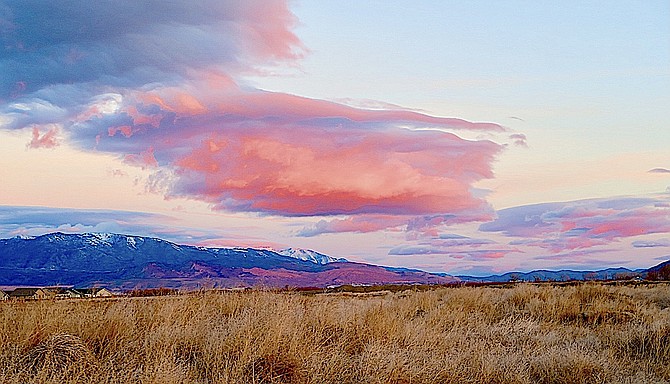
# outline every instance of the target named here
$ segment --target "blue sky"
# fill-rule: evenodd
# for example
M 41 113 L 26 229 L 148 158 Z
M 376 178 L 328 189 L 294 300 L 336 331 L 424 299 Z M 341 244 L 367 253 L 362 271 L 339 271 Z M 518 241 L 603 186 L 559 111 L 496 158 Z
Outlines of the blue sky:
M 38 234 L 52 230 L 81 231 L 106 228 L 199 244 L 303 247 L 354 260 L 456 273 L 483 273 L 540 268 L 590 268 L 601 265 L 650 266 L 669 254 L 670 129 L 670 5 L 667 1 L 611 2 L 292 1 L 248 2 L 207 1 L 200 4 L 148 2 L 140 6 L 131 2 L 68 3 L 0 1 L 0 28 L 4 47 L 0 56 L 0 175 L 1 235 Z M 71 18 L 67 28 L 54 20 L 60 14 Z
M 670 96 L 670 5 L 666 2 L 474 2 L 421 2 L 417 5 L 404 2 L 298 2 L 294 9 L 301 23 L 297 30 L 305 44 L 312 49 L 302 63 L 301 71 L 290 76 L 279 76 L 254 79 L 261 88 L 332 99 L 380 100 L 441 115 L 496 122 L 528 135 L 531 150 L 499 157 L 498 172 L 514 172 L 519 163 L 536 164 L 538 174 L 545 168 L 558 173 L 562 167 L 571 169 L 557 178 L 567 178 L 579 164 L 610 162 L 623 155 L 648 155 L 649 163 L 669 160 L 664 154 L 669 142 Z M 665 180 L 649 180 L 641 184 L 636 180 L 621 180 L 614 177 L 591 185 L 568 185 L 536 199 L 572 199 L 620 194 L 657 192 L 664 189 Z M 531 197 L 526 195 L 521 199 L 510 196 L 500 201 L 501 206 L 521 204 Z M 648 170 L 640 163 L 640 174 Z

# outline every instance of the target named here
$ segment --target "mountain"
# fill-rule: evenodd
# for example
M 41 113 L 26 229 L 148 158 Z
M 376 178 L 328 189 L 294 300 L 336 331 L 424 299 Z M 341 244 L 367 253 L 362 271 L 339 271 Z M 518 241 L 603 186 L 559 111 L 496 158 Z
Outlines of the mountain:
M 648 269 L 647 268 L 647 272 L 652 271 L 659 271 L 670 268 L 670 260 L 663 262 Z M 670 256 L 667 257 L 670 259 Z
M 347 262 L 347 260 L 343 258 L 336 258 L 311 250 L 288 248 L 284 249 L 274 251 L 281 255 L 305 261 L 309 261 L 314 263 L 323 265 L 336 262 Z
M 0 286 L 32 286 L 67 285 L 84 286 L 96 284 L 121 289 L 164 287 L 168 288 L 235 287 L 258 286 L 274 287 L 295 286 L 323 287 L 332 285 L 355 284 L 442 284 L 458 281 L 455 277 L 438 275 L 414 270 L 402 270 L 336 259 L 313 251 L 285 250 L 280 253 L 271 250 L 248 248 L 210 248 L 182 245 L 156 238 L 100 233 L 74 234 L 53 233 L 42 236 L 0 239 Z
M 645 271 L 645 275 L 647 279 L 654 280 L 670 280 L 670 260 L 668 260 L 650 268 Z
M 510 272 L 499 275 L 494 275 L 481 277 L 463 276 L 456 276 L 463 281 L 490 282 L 527 281 L 559 281 L 582 280 L 613 280 L 621 277 L 630 276 L 636 276 L 643 272 L 643 270 L 632 270 L 625 268 L 609 268 L 604 270 L 586 271 L 562 270 L 555 271 L 547 270 L 536 270 L 528 272 Z

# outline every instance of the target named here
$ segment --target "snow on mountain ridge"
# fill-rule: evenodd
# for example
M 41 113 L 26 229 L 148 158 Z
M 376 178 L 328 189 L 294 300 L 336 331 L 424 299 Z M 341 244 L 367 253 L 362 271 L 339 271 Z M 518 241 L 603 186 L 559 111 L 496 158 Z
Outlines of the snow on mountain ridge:
M 335 258 L 331 256 L 327 255 L 312 250 L 289 248 L 285 248 L 287 249 L 275 250 L 275 252 L 283 256 L 289 257 L 301 260 L 323 265 L 336 262 L 346 262 L 347 260 L 343 258 Z
M 96 232 L 76 234 L 70 234 L 59 232 L 55 232 L 40 236 L 45 238 L 50 242 L 58 242 L 67 241 L 72 238 L 71 236 L 77 236 L 86 243 L 93 246 L 111 247 L 122 242 L 127 248 L 138 251 L 138 247 L 145 243 L 145 240 L 151 240 L 160 243 L 165 243 L 169 245 L 176 251 L 183 252 L 185 248 L 192 248 L 200 250 L 207 250 L 230 249 L 240 253 L 245 254 L 251 251 L 260 251 L 252 248 L 232 247 L 217 248 L 185 246 L 178 244 L 159 238 L 125 235 L 112 233 Z M 267 251 L 286 257 L 309 262 L 319 265 L 324 265 L 339 262 L 348 262 L 343 258 L 337 258 L 308 249 L 292 248 L 286 248 L 278 250 L 267 249 Z M 25 237 L 33 239 L 36 237 Z
M 67 240 L 64 234 L 59 232 L 55 232 L 50 234 L 44 235 L 48 240 L 50 242 L 59 242 Z
M 141 238 L 136 238 L 132 236 L 127 236 L 126 239 L 126 243 L 128 246 L 129 247 L 133 249 L 137 249 L 137 246 L 138 242 L 143 242 L 143 239 Z
M 20 234 L 20 235 L 15 236 L 15 238 L 25 240 L 30 240 L 35 239 L 35 236 L 27 235 Z
M 108 233 L 89 233 L 84 235 L 87 239 L 88 243 L 92 245 L 105 245 L 110 246 L 112 245 L 112 241 L 116 235 Z

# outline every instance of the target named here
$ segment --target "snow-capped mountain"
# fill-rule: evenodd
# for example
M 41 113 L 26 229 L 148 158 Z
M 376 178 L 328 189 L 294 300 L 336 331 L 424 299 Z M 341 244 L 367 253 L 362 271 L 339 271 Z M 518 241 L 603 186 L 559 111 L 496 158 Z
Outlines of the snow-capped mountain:
M 210 248 L 181 245 L 157 238 L 101 233 L 75 234 L 53 233 L 42 236 L 0 239 L 0 286 L 104 285 L 123 289 L 156 287 L 181 288 L 259 286 L 270 287 L 320 287 L 349 284 L 440 284 L 470 281 L 500 281 L 521 280 L 612 279 L 618 275 L 633 274 L 644 277 L 650 272 L 668 271 L 670 260 L 647 270 L 630 270 L 621 268 L 592 271 L 534 271 L 526 273 L 510 273 L 498 276 L 478 277 L 463 276 L 455 277 L 443 274 L 433 274 L 417 270 L 387 267 L 351 262 L 308 250 L 288 249 L 277 251 L 249 248 Z
M 297 287 L 319 287 L 348 284 L 426 283 L 448 283 L 458 280 L 450 276 L 441 276 L 420 271 L 398 271 L 391 268 L 360 263 L 349 262 L 312 251 L 290 250 L 280 253 L 265 249 L 243 248 L 210 248 L 182 245 L 156 238 L 103 233 L 70 234 L 53 233 L 37 237 L 0 239 L 0 286 L 92 285 L 99 284 L 117 288 L 159 287 L 182 288 L 255 286 L 276 287 L 292 286 Z
M 278 254 L 289 257 L 305 261 L 309 261 L 314 263 L 323 265 L 336 262 L 347 262 L 347 260 L 343 258 L 335 258 L 331 256 L 327 255 L 311 250 L 304 249 L 286 248 L 287 249 L 275 250 Z

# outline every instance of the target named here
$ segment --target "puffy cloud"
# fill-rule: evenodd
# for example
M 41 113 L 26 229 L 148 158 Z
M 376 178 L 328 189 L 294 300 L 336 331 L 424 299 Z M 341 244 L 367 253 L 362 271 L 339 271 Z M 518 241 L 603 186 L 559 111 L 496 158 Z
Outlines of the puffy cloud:
M 584 249 L 607 244 L 620 239 L 644 235 L 670 232 L 670 209 L 668 196 L 661 194 L 655 196 L 639 198 L 620 198 L 598 199 L 559 203 L 550 203 L 516 207 L 499 211 L 497 219 L 489 223 L 481 224 L 480 231 L 486 232 L 501 232 L 507 236 L 519 238 L 509 244 L 541 247 L 555 253 L 567 250 Z
M 487 208 L 487 203 L 471 194 L 471 183 L 491 176 L 490 164 L 500 147 L 489 141 L 469 142 L 449 133 L 437 131 L 414 131 L 398 128 L 368 129 L 339 127 L 334 129 L 295 125 L 291 127 L 265 125 L 260 127 L 229 127 L 192 138 L 193 146 L 181 155 L 170 142 L 166 148 L 159 142 L 154 145 L 156 157 L 160 165 L 171 164 L 180 178 L 172 191 L 173 195 L 193 197 L 212 203 L 217 208 L 287 215 L 324 215 L 370 213 L 377 214 L 410 214 L 455 213 Z

